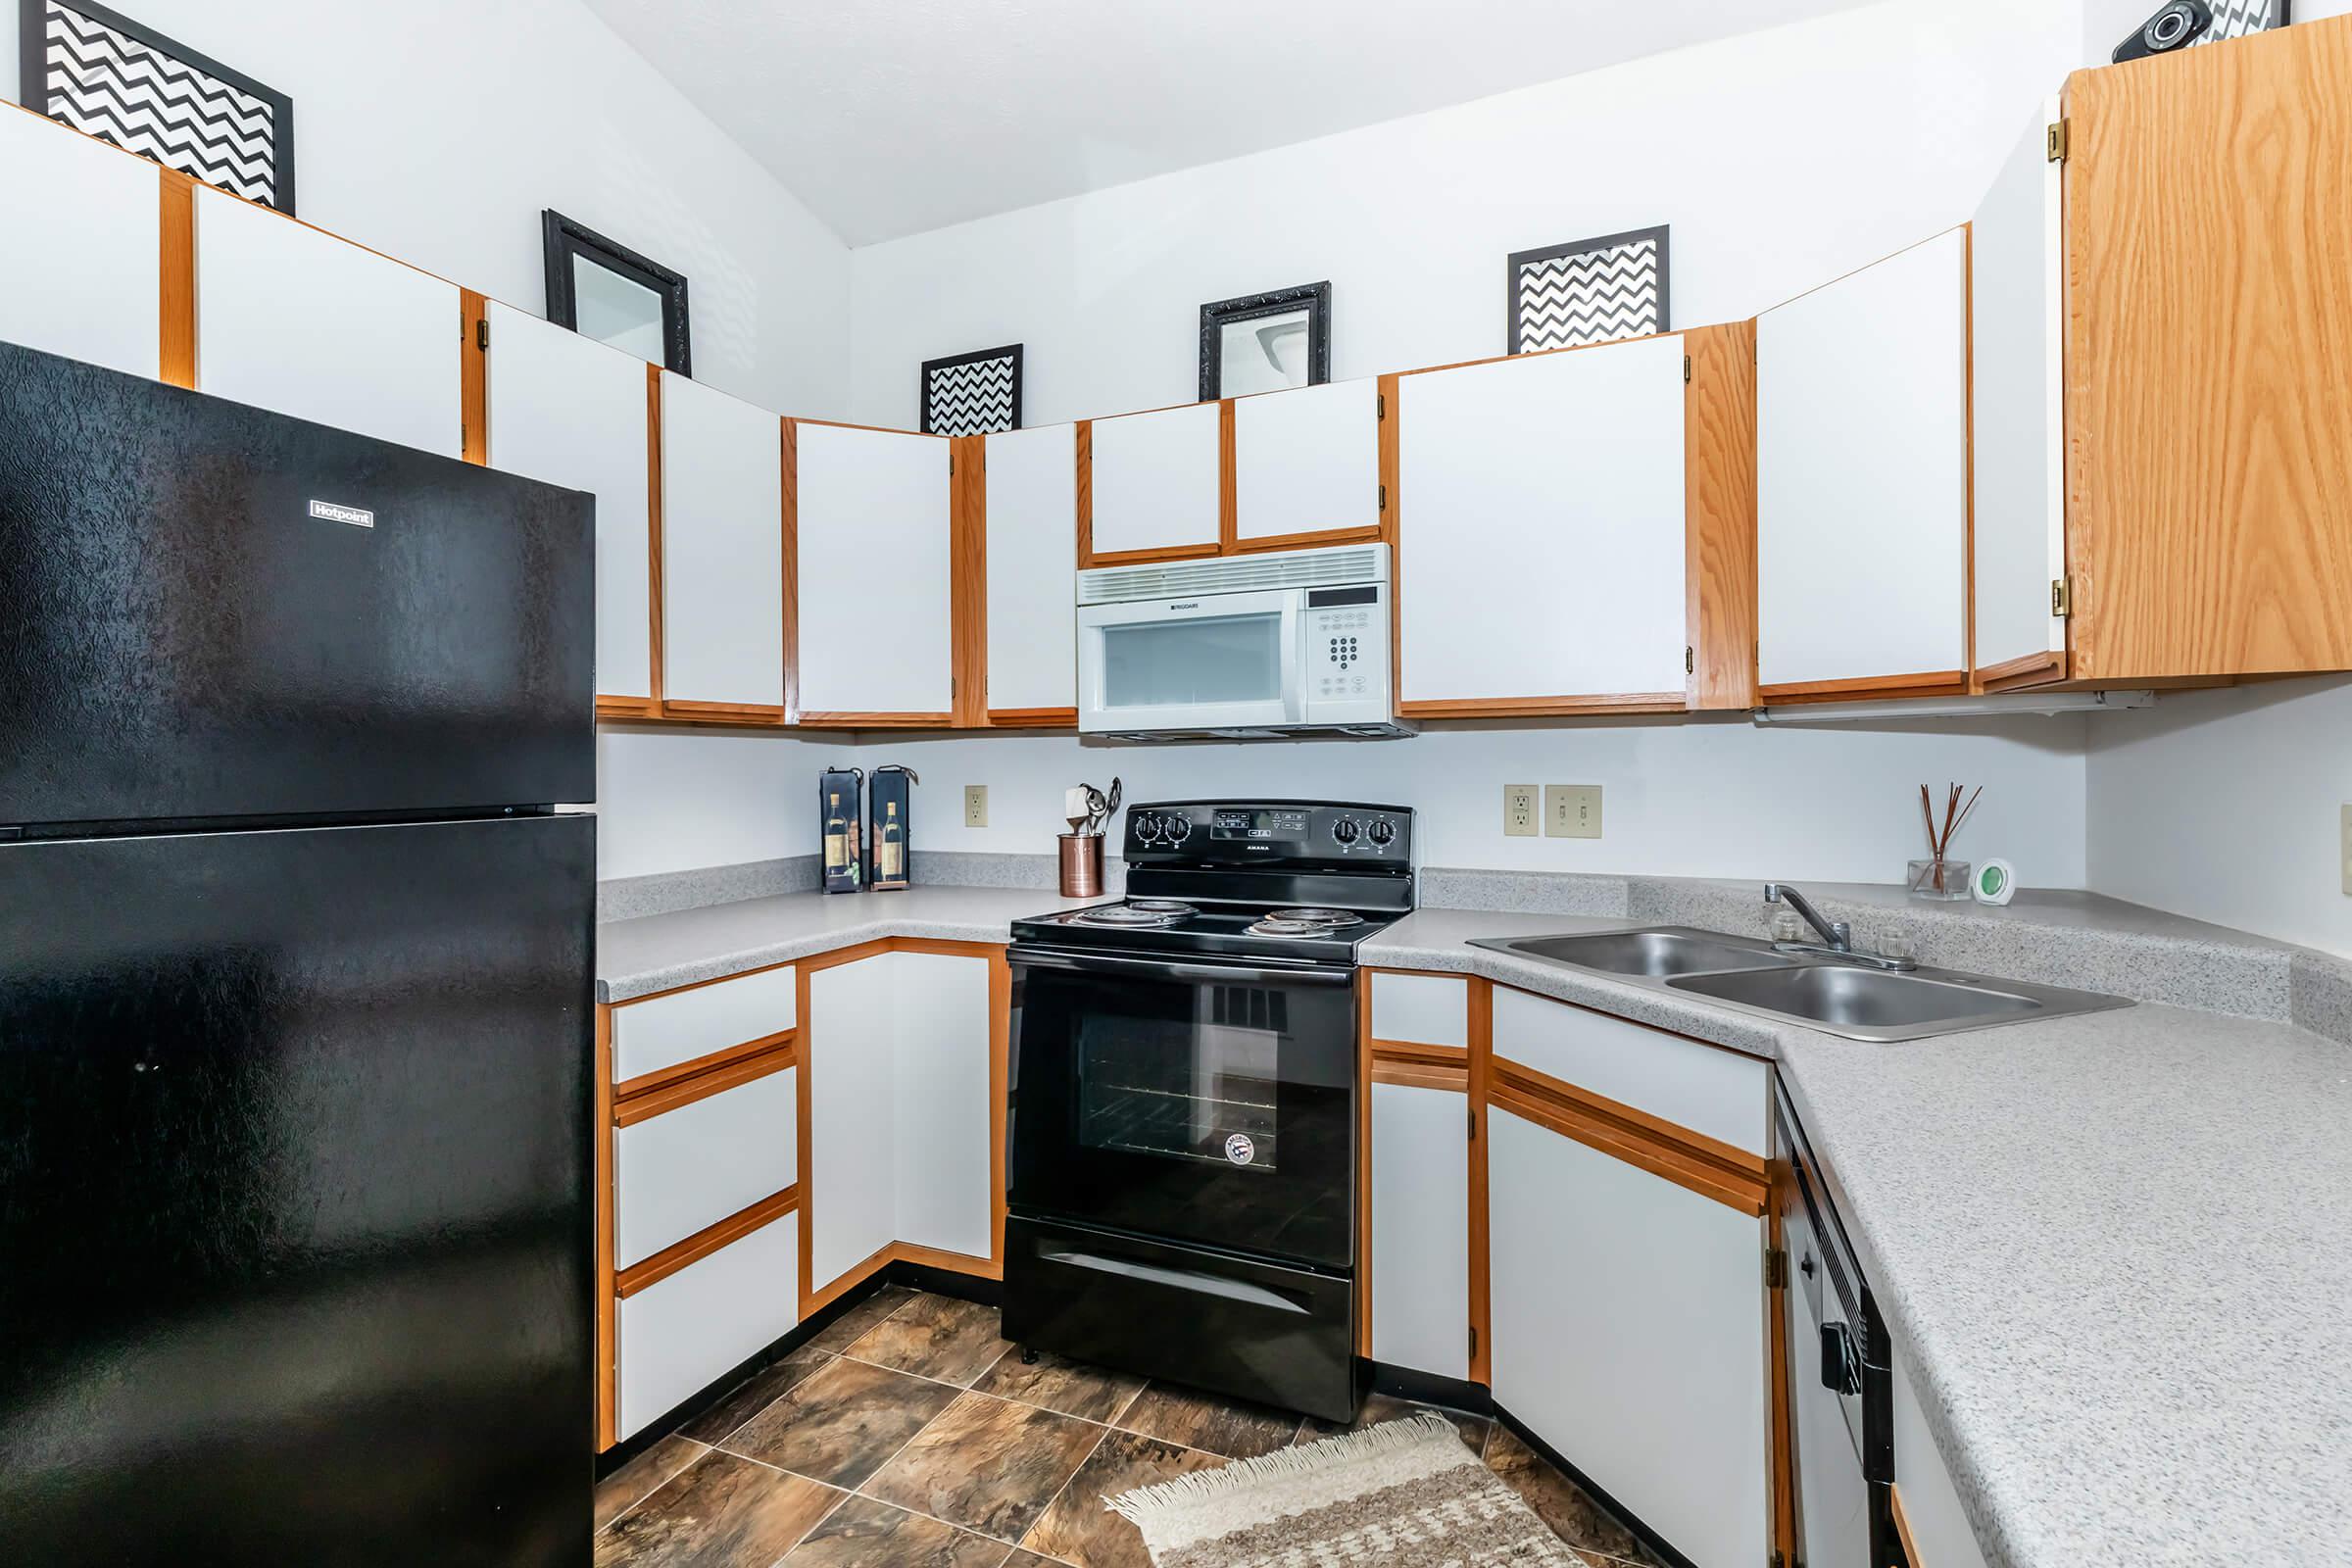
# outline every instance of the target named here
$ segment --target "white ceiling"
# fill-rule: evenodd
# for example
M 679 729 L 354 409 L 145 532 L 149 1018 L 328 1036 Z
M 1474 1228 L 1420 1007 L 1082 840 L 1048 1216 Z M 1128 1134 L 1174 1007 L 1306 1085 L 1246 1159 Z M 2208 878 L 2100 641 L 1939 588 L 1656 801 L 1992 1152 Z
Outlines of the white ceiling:
M 1662 51 L 1846 8 L 1863 0 L 1288 0 L 1279 6 L 1249 0 L 587 0 L 597 13 L 854 247 L 1465 101 Z

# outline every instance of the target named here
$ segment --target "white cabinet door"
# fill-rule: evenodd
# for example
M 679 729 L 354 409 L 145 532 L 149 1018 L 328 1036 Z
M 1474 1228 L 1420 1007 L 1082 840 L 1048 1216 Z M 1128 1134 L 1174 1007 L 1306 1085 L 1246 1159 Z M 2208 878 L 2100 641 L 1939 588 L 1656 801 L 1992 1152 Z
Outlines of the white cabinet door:
M 1378 1083 L 1371 1085 L 1371 1356 L 1376 1360 L 1458 1380 L 1468 1379 L 1468 1193 L 1467 1096 L 1446 1090 Z
M 495 467 L 593 494 L 596 502 L 596 689 L 599 694 L 642 698 L 652 696 L 647 368 L 644 362 L 494 301 L 487 307 L 491 332 L 487 364 L 487 462 Z
M 1237 399 L 1235 403 L 1237 539 L 1248 540 L 1310 532 L 1375 528 L 1380 521 L 1377 381 L 1365 378 Z
M 1497 1108 L 1489 1114 L 1493 1391 L 1494 1399 L 1701 1568 L 1753 1568 L 1768 1552 L 1766 1361 L 1762 1275 L 1763 1222 Z
M 666 370 L 662 375 L 664 700 L 780 709 L 783 702 L 781 425 L 778 416 Z
M 1096 556 L 1217 545 L 1221 521 L 1221 417 L 1219 405 L 1213 402 L 1091 421 L 1091 546 Z
M 896 1099 L 896 1239 L 907 1244 L 985 1259 L 993 1253 L 990 961 L 977 956 L 901 952 L 884 956 L 896 967 L 894 1037 Z
M 2066 650 L 2066 623 L 2050 613 L 2050 584 L 2066 575 L 2063 391 L 2064 264 L 2062 213 L 2063 165 L 2047 160 L 2046 129 L 2061 114 L 2053 97 L 2027 127 L 1976 215 L 1971 230 L 1974 466 L 1975 665 L 1981 670 Z
M 0 203 L 19 223 L 11 242 L 0 246 L 0 339 L 150 378 L 159 374 L 161 176 L 156 165 L 34 115 L 0 106 Z
M 803 1045 L 810 1106 L 808 1188 L 802 1197 L 810 1216 L 810 1278 L 818 1292 L 896 1240 L 896 1130 L 894 1050 L 895 953 L 811 971 Z
M 1076 613 L 1075 425 L 1061 424 L 986 436 L 987 707 L 993 710 L 1067 710 L 1076 708 Z
M 1400 383 L 1398 533 L 1402 702 L 1641 694 L 1681 698 L 1687 675 L 1684 339 L 1671 336 L 1405 376 Z
M 201 185 L 195 192 L 197 387 L 205 392 L 453 458 L 463 454 L 460 291 L 454 285 L 260 207 Z
M 801 422 L 796 424 L 799 708 L 806 713 L 948 713 L 954 707 L 951 499 L 948 441 L 938 437 Z
M 1966 667 L 1968 236 L 1956 228 L 1770 311 L 1758 318 L 1759 681 L 1767 686 L 1937 678 L 1946 683 Z
M 1892 1392 L 1895 1485 L 1912 1544 L 1919 1549 L 1911 1568 L 1986 1568 L 1984 1553 L 1954 1485 L 1944 1467 L 1939 1446 L 1927 1424 L 1910 1371 L 1899 1352 L 1895 1358 Z

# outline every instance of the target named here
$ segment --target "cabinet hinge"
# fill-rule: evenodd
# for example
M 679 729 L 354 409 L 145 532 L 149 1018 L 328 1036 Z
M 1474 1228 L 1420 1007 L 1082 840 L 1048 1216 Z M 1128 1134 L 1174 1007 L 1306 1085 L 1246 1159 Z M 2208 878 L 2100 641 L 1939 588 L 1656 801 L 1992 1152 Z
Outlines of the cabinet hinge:
M 1388 504 L 1387 486 L 1383 483 L 1379 487 L 1378 511 L 1386 512 Z
M 1784 1249 L 1768 1249 L 1765 1254 L 1764 1267 L 1765 1285 L 1768 1290 L 1786 1289 L 1788 1284 L 1788 1254 Z
M 949 463 L 949 472 L 952 478 L 955 474 L 956 470 L 956 459 L 951 451 Z
M 1777 1548 L 1768 1553 L 1768 1568 L 1787 1568 L 1785 1554 Z
M 1386 406 L 1385 393 L 1376 394 L 1376 419 L 1386 419 Z
M 1690 356 L 1687 355 L 1683 357 L 1683 377 L 1687 385 L 1692 381 L 1692 361 Z
M 474 336 L 477 349 L 486 352 L 489 346 L 489 327 L 486 318 L 476 318 L 474 325 Z
M 1478 1117 L 1476 1107 L 1471 1107 L 1467 1114 L 1469 1139 L 1475 1141 L 1478 1135 Z
M 1687 674 L 1694 674 L 1694 647 L 1687 644 L 1685 664 Z
M 2070 120 L 2063 118 L 2048 124 L 2046 134 L 2046 161 L 2052 163 L 2062 163 L 2069 157 L 2070 143 Z
M 2050 613 L 2053 618 L 2070 618 L 2073 612 L 2073 597 L 2071 576 L 2051 580 Z
M 1478 1332 L 1475 1326 L 1471 1326 L 1468 1331 L 1468 1349 L 1471 1356 L 1475 1357 L 1478 1349 Z

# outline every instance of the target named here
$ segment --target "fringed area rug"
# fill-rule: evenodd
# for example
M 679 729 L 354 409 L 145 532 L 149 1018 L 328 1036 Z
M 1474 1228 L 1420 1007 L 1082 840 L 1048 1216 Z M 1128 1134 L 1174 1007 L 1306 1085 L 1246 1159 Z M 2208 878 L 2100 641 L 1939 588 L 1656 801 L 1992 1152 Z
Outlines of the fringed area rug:
M 1398 1568 L 1486 1568 L 1493 1565 L 1582 1565 L 1516 1494 L 1464 1446 L 1453 1425 L 1441 1415 L 1425 1414 L 1122 1494 L 1107 1504 L 1138 1527 L 1157 1568 L 1312 1568 L 1360 1563 Z

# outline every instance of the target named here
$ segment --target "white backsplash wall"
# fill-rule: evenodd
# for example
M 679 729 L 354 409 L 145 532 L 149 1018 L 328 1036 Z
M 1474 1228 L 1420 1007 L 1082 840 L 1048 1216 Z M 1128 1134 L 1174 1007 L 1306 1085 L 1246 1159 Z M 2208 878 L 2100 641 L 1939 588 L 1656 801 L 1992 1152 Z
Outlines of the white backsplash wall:
M 2339 860 L 2341 809 L 2352 801 L 2352 678 L 2322 678 L 2165 696 L 2148 710 L 2099 715 L 2089 721 L 2087 775 L 2089 885 L 2099 892 L 2352 957 L 2352 898 L 2344 894 Z
M 999 735 L 931 739 L 861 736 L 855 763 L 906 762 L 922 777 L 913 794 L 913 842 L 916 850 L 1047 854 L 1060 831 L 1063 788 L 1082 780 L 1106 788 L 1113 773 L 1123 777 L 1128 802 L 1233 796 L 1356 800 L 1417 808 L 1424 864 L 1521 869 L 1888 882 L 1899 880 L 1905 859 L 1924 853 L 1917 788 L 1959 780 L 1987 786 L 1956 851 L 2007 856 L 2029 886 L 2080 887 L 2083 880 L 2084 724 L 2080 717 L 2020 717 L 1900 729 L 1759 728 L 1742 719 L 1434 730 L 1404 741 L 1092 746 L 1067 736 Z M 1501 832 L 1504 783 L 1602 785 L 1604 837 L 1596 840 L 1508 837 Z M 989 786 L 989 827 L 961 826 L 964 785 Z
M 846 249 L 828 229 L 578 0 L 402 0 L 398 5 L 340 0 L 139 0 L 122 8 L 141 23 L 291 96 L 295 104 L 297 215 L 311 223 L 534 314 L 545 313 L 541 209 L 553 208 L 688 275 L 696 378 L 779 412 L 841 416 L 849 348 Z M 13 8 L 0 35 L 0 96 L 17 97 L 19 37 Z
M 2082 54 L 2082 0 L 1892 0 L 1596 71 L 1551 83 L 853 251 L 852 419 L 912 427 L 921 360 L 993 344 L 1024 342 L 1025 419 L 1033 425 L 1191 401 L 1197 385 L 1197 310 L 1202 302 L 1326 278 L 1333 282 L 1332 375 L 1344 379 L 1504 352 L 1503 266 L 1509 251 L 1670 222 L 1672 321 L 1685 327 L 1746 317 L 1970 218 L 2004 154 Z
M 597 734 L 600 880 L 756 861 L 817 852 L 816 777 L 829 764 L 872 765 L 854 756 L 841 737 L 811 738 L 726 729 L 658 730 L 643 726 L 600 725 Z

